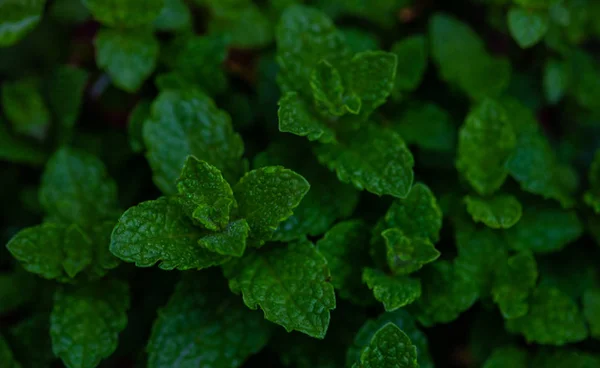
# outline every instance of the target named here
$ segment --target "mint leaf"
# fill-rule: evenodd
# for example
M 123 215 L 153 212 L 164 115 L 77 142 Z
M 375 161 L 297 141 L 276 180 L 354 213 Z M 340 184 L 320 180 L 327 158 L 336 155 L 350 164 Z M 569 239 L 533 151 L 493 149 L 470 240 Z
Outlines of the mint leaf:
M 0 120 L 0 160 L 5 161 L 35 165 L 41 165 L 46 159 L 46 154 L 40 148 L 38 144 L 26 141 L 20 138 L 13 137 L 7 129 L 6 129 L 4 121 Z
M 152 73 L 156 66 L 159 50 L 159 43 L 152 33 L 143 30 L 127 31 L 107 29 L 103 29 L 97 35 L 95 40 L 96 52 L 96 64 L 107 72 L 116 86 L 128 92 L 135 92 L 141 87 L 143 83 Z
M 440 252 L 436 250 L 433 244 L 427 238 L 409 238 L 400 230 L 396 228 L 384 230 L 381 234 L 385 240 L 387 248 L 387 260 L 390 270 L 397 275 L 407 275 L 420 269 L 426 264 L 434 261 L 440 256 Z
M 308 191 L 310 187 L 309 183 L 300 175 L 292 171 L 279 166 L 271 166 L 253 170 L 245 175 L 234 188 L 234 194 L 239 206 L 239 216 L 246 219 L 251 230 L 251 237 L 262 243 L 270 238 L 280 223 L 288 218 L 293 214 L 292 210 L 297 207 L 304 196 Z
M 107 218 L 113 218 L 115 212 L 118 208 L 117 191 L 115 183 L 109 176 L 103 163 L 95 157 L 87 153 L 69 148 L 61 148 L 49 159 L 42 177 L 39 195 L 41 205 L 44 210 L 53 221 L 69 224 L 74 223 L 85 227 Z
M 517 42 L 521 48 L 528 48 L 533 46 L 542 40 L 548 30 L 549 24 L 549 18 L 546 12 L 521 8 L 517 7 L 512 7 L 508 13 L 508 27 L 512 36 Z
M 324 338 L 329 324 L 330 317 L 329 310 L 334 309 L 336 304 L 333 286 L 329 282 L 330 273 L 325 259 L 309 241 L 305 240 L 290 244 L 285 247 L 272 247 L 251 253 L 240 259 L 235 259 L 223 266 L 224 273 L 229 282 L 231 290 L 237 293 L 242 293 L 245 304 L 252 309 L 260 307 L 263 311 L 266 319 L 283 326 L 288 331 L 296 330 L 320 339 Z M 303 272 L 296 272 L 302 268 Z
M 421 279 L 422 289 L 421 296 L 410 310 L 424 326 L 430 326 L 440 323 L 447 323 L 453 321 L 463 312 L 470 308 L 476 300 L 478 295 L 476 285 L 469 276 L 461 272 L 458 268 L 447 261 L 437 261 L 424 269 L 421 273 Z
M 160 31 L 184 31 L 189 29 L 192 24 L 192 15 L 190 10 L 186 3 L 182 0 L 164 0 L 164 5 L 159 15 L 154 21 L 154 28 Z
M 123 0 L 116 2 L 108 2 L 104 0 L 83 0 L 84 5 L 88 8 L 96 20 L 105 25 L 123 28 L 133 28 L 151 24 L 159 15 L 164 5 L 165 0 L 146 0 L 142 1 L 136 0 Z
M 538 287 L 533 293 L 529 301 L 529 312 L 525 316 L 517 318 L 506 320 L 506 329 L 511 332 L 523 334 L 527 342 L 533 342 L 541 344 L 562 345 L 576 342 L 584 340 L 588 335 L 584 319 L 578 309 L 577 304 L 566 295 L 555 288 L 543 287 Z
M 46 1 L 44 0 L 8 0 L 0 3 L 0 47 L 5 47 L 10 46 L 18 42 L 38 24 L 42 15 Z
M 119 334 L 127 324 L 127 312 L 130 304 L 129 289 L 127 284 L 116 280 L 106 279 L 96 283 L 60 289 L 55 293 L 54 304 L 51 315 L 51 323 L 50 332 L 53 352 L 69 367 L 88 368 L 96 367 L 101 360 L 111 355 L 117 348 Z
M 149 267 L 159 262 L 160 269 L 171 270 L 176 268 L 180 270 L 200 269 L 221 264 L 227 261 L 227 257 L 209 251 L 198 245 L 198 241 L 207 235 L 206 231 L 194 226 L 193 222 L 189 219 L 176 201 L 169 198 L 163 197 L 156 200 L 144 202 L 127 210 L 121 217 L 113 231 L 109 250 L 117 257 L 127 262 L 133 262 L 139 267 Z
M 510 123 L 504 107 L 496 101 L 487 99 L 475 107 L 469 114 L 460 130 L 459 134 L 457 160 L 457 168 L 477 192 L 482 195 L 491 194 L 501 187 L 508 174 L 506 163 L 515 149 L 517 144 L 515 132 Z
M 421 296 L 421 284 L 420 280 L 404 276 L 389 276 L 378 270 L 370 268 L 364 268 L 362 276 L 363 280 L 372 291 L 375 297 L 378 301 L 382 302 L 386 311 L 390 312 L 412 303 Z
M 396 79 L 392 94 L 397 98 L 403 97 L 404 93 L 411 92 L 417 88 L 421 82 L 427 67 L 428 51 L 427 46 L 427 41 L 424 35 L 414 35 L 403 39 L 394 43 L 391 48 L 390 52 L 396 55 L 398 61 L 397 64 Z
M 324 143 L 335 142 L 335 136 L 334 131 L 321 120 L 311 112 L 310 108 L 304 102 L 296 92 L 286 92 L 279 101 L 278 117 L 279 125 L 279 131 L 294 134 L 301 136 L 306 136 L 310 141 L 318 140 Z
M 586 291 L 583 297 L 583 312 L 589 326 L 590 336 L 597 339 L 600 339 L 600 290 L 596 289 Z
M 312 71 L 319 61 L 326 60 L 331 62 L 348 54 L 342 35 L 335 27 L 332 21 L 323 13 L 315 9 L 297 5 L 288 7 L 283 13 L 276 29 L 277 59 L 280 70 L 277 77 L 277 81 L 283 92 L 296 91 L 304 98 L 312 96 L 311 87 L 309 82 Z
M 0 334 L 0 360 L 5 364 L 7 368 L 21 368 L 21 365 L 16 360 L 13 354 L 4 337 Z
M 562 99 L 566 92 L 569 84 L 569 72 L 568 65 L 564 62 L 550 59 L 547 62 L 544 69 L 544 76 L 543 83 L 546 100 L 552 104 L 558 103 Z
M 535 259 L 531 253 L 520 253 L 511 257 L 505 262 L 501 263 L 496 271 L 496 275 L 493 284 L 492 293 L 494 301 L 498 304 L 503 315 L 506 319 L 521 317 L 527 314 L 529 308 L 528 301 L 529 295 L 536 285 L 538 274 L 537 265 Z
M 426 150 L 443 151 L 449 151 L 454 148 L 456 139 L 456 130 L 452 124 L 450 116 L 447 112 L 436 105 L 429 103 L 425 104 L 421 104 L 407 108 L 396 124 L 393 125 L 393 129 L 410 145 L 414 144 Z
M 417 349 L 412 343 L 409 337 L 397 326 L 390 322 L 375 333 L 369 345 L 365 347 L 360 356 L 360 361 L 354 364 L 353 367 L 358 368 L 384 368 L 401 367 L 412 368 L 418 368 L 417 357 Z
M 145 150 L 143 139 L 143 128 L 144 122 L 148 119 L 150 115 L 151 103 L 146 100 L 142 100 L 136 105 L 130 114 L 128 120 L 128 129 L 129 143 L 131 148 L 133 152 L 137 153 L 141 153 Z
M 225 180 L 219 170 L 213 166 L 192 156 L 188 156 L 177 182 L 177 188 L 179 193 L 178 200 L 184 210 L 188 216 L 210 230 L 216 231 L 223 228 L 228 224 L 230 211 L 236 204 L 231 187 Z
M 475 222 L 482 222 L 487 226 L 494 229 L 504 228 L 505 229 L 513 226 L 520 220 L 522 213 L 522 207 L 519 201 L 513 195 L 498 195 L 490 197 L 482 197 L 466 196 L 464 200 L 466 204 L 467 210 Z
M 42 95 L 38 81 L 33 79 L 23 79 L 13 82 L 3 82 L 1 88 L 1 100 L 4 113 L 13 126 L 13 130 L 17 133 L 35 138 L 41 140 L 46 136 L 51 117 L 48 109 Z
M 414 160 L 410 152 L 400 137 L 394 132 L 370 124 L 359 130 L 340 137 L 339 143 L 324 145 L 315 148 L 319 161 L 337 173 L 338 177 L 342 182 L 351 183 L 358 189 L 365 189 L 370 192 L 379 195 L 389 194 L 395 197 L 403 198 L 407 196 L 412 185 Z
M 148 151 L 146 155 L 154 174 L 154 182 L 166 194 L 172 194 L 176 192 L 175 182 L 178 177 L 187 157 L 192 155 L 218 168 L 228 182 L 235 182 L 245 169 L 246 163 L 241 157 L 244 149 L 243 143 L 240 136 L 233 131 L 229 115 L 216 107 L 213 101 L 206 95 L 196 90 L 186 90 L 184 91 L 167 91 L 160 93 L 157 99 L 153 102 L 151 117 L 144 125 L 143 135 L 145 145 Z
M 530 205 L 525 208 L 521 220 L 513 227 L 505 231 L 505 237 L 510 247 L 518 251 L 531 251 L 535 253 L 547 253 L 557 251 L 563 248 L 580 237 L 584 231 L 581 223 L 574 211 L 566 211 L 551 207 L 538 207 Z
M 337 116 L 341 116 L 347 113 L 358 114 L 360 110 L 362 102 L 358 96 L 354 95 L 350 96 L 346 96 L 344 87 L 340 73 L 335 67 L 325 60 L 321 60 L 315 67 L 312 72 L 310 78 L 310 83 L 313 95 L 316 105 L 321 107 L 330 114 Z M 289 96 L 292 92 L 288 92 L 285 96 Z M 290 121 L 290 118 L 285 119 Z
M 51 3 L 49 12 L 50 16 L 61 23 L 69 25 L 80 24 L 88 20 L 91 15 L 89 11 L 82 1 L 78 0 L 56 0 Z
M 258 312 L 249 311 L 242 302 L 227 290 L 224 282 L 195 273 L 186 273 L 178 283 L 166 306 L 160 310 L 158 317 L 154 324 L 147 348 L 148 354 L 148 368 L 182 366 L 211 367 L 238 367 L 251 355 L 257 352 L 267 343 L 270 333 L 270 326 Z
M 360 359 L 361 352 L 371 341 L 375 333 L 388 323 L 393 323 L 409 337 L 412 343 L 417 348 L 417 361 L 420 368 L 433 368 L 433 362 L 429 352 L 427 339 L 424 333 L 418 329 L 415 319 L 409 313 L 404 310 L 397 310 L 393 312 L 382 313 L 377 319 L 367 320 L 354 337 L 354 342 L 348 349 L 346 361 L 348 367 Z
M 268 16 L 254 3 L 250 0 L 228 1 L 208 0 L 205 1 L 212 11 L 211 18 L 208 25 L 209 32 L 218 34 L 219 33 L 227 34 L 231 39 L 232 44 L 241 48 L 254 48 L 266 46 L 273 40 L 273 26 Z
M 226 256 L 242 257 L 246 248 L 246 240 L 250 231 L 249 225 L 246 220 L 242 219 L 231 222 L 221 233 L 209 234 L 198 241 L 198 244 L 210 251 Z
M 511 346 L 508 346 L 495 349 L 490 357 L 484 362 L 483 368 L 504 368 L 508 367 L 521 368 L 525 368 L 529 367 L 529 359 L 527 351 L 522 349 Z
M 365 51 L 354 55 L 347 67 L 347 72 L 350 76 L 349 83 L 349 87 L 353 94 L 359 98 L 362 103 L 360 109 L 361 115 L 367 116 L 378 107 L 383 104 L 391 93 L 396 79 L 397 59 L 396 54 L 382 51 Z M 350 106 L 350 111 L 357 109 Z
M 325 258 L 331 272 L 331 282 L 340 297 L 351 301 L 358 304 L 364 304 L 369 302 L 370 292 L 363 286 L 361 275 L 359 271 L 365 264 L 365 260 L 368 260 L 368 249 L 367 245 L 369 233 L 366 224 L 358 220 L 349 220 L 334 225 L 316 244 L 318 250 Z
M 600 357 L 582 351 L 563 348 L 552 351 L 548 349 L 543 349 L 537 353 L 531 364 L 535 367 L 546 368 L 568 368 L 573 367 L 592 368 L 598 366 L 600 363 Z

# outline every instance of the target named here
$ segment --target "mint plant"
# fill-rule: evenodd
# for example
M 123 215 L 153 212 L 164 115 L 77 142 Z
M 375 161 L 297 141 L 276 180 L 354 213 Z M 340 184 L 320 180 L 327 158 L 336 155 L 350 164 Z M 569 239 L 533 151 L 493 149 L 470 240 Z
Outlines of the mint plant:
M 600 131 L 599 2 L 594 0 L 475 0 L 453 1 L 387 0 L 0 0 L 0 244 L 0 368 L 102 367 L 195 368 L 277 367 L 304 368 L 545 368 L 600 367 Z

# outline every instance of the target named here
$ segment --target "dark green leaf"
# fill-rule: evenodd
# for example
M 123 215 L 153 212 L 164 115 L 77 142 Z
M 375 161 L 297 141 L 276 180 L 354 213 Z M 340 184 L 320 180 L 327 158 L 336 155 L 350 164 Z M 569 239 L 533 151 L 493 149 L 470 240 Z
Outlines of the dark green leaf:
M 412 343 L 409 337 L 397 326 L 390 321 L 374 334 L 372 339 L 368 346 L 365 347 L 360 356 L 360 360 L 354 364 L 353 368 L 396 368 L 394 367 L 418 368 L 417 357 L 417 349 Z
M 389 276 L 378 270 L 366 267 L 363 271 L 363 280 L 372 291 L 375 297 L 378 301 L 382 302 L 386 311 L 390 312 L 414 302 L 421 296 L 421 283 L 419 279 L 411 278 L 407 276 Z
M 514 196 L 508 195 L 497 195 L 490 197 L 482 197 L 466 196 L 464 200 L 466 204 L 467 210 L 475 222 L 482 222 L 487 226 L 495 229 L 504 228 L 509 228 L 515 225 L 521 217 L 522 213 L 522 207 L 520 202 Z

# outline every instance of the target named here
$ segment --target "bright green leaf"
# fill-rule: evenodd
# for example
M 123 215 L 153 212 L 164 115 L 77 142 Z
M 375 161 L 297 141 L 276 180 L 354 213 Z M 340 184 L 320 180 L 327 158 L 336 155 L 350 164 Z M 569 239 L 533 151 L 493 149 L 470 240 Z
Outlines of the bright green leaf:
M 246 240 L 250 231 L 249 225 L 246 220 L 242 219 L 231 222 L 221 233 L 209 234 L 198 241 L 199 245 L 208 250 L 225 256 L 241 257 L 243 255 L 246 248 Z
M 440 252 L 436 250 L 433 244 L 426 238 L 410 238 L 405 235 L 403 231 L 396 228 L 384 230 L 381 234 L 385 240 L 387 248 L 387 260 L 390 270 L 397 275 L 407 275 L 420 269 L 426 264 L 434 261 L 440 256 Z
M 341 76 L 337 69 L 325 60 L 321 60 L 315 67 L 312 72 L 310 78 L 310 83 L 313 95 L 316 105 L 321 107 L 330 114 L 337 116 L 341 116 L 347 113 L 358 114 L 362 103 L 358 96 L 351 96 L 355 98 L 347 98 Z M 288 92 L 285 96 L 289 96 L 292 92 Z
M 376 299 L 383 303 L 385 310 L 390 312 L 412 303 L 421 296 L 421 284 L 420 280 L 404 276 L 389 276 L 378 270 L 366 267 L 363 271 L 363 280 L 372 291 Z
M 418 368 L 417 357 L 417 349 L 412 343 L 409 337 L 397 326 L 390 322 L 375 333 L 369 345 L 365 347 L 360 356 L 360 361 L 354 364 L 353 368 Z
M 295 92 L 286 92 L 279 101 L 278 118 L 280 131 L 306 137 L 311 141 L 318 140 L 324 143 L 335 141 L 335 136 L 333 130 L 329 127 L 317 116 L 311 112 L 310 107 L 303 102 L 299 95 Z

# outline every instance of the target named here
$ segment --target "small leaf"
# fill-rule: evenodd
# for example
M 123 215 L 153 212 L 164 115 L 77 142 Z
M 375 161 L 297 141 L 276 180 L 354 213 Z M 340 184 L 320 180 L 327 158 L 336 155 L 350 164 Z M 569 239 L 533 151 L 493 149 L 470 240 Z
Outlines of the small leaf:
M 529 361 L 528 353 L 525 349 L 518 348 L 511 346 L 506 347 L 496 348 L 493 352 L 484 363 L 483 368 L 505 368 L 509 367 L 514 368 L 529 368 Z
M 528 48 L 533 46 L 543 39 L 548 30 L 549 24 L 548 14 L 540 11 L 514 7 L 508 11 L 508 27 L 512 36 L 517 42 L 521 48 Z
M 210 251 L 226 256 L 242 257 L 246 248 L 246 242 L 250 229 L 248 224 L 244 218 L 230 223 L 222 232 L 208 235 L 202 238 L 198 242 L 198 244 Z
M 600 290 L 596 289 L 586 291 L 583 297 L 583 312 L 589 326 L 590 336 L 596 339 L 600 339 Z
M 20 0 L 7 0 L 0 3 L 0 47 L 5 47 L 10 46 L 18 42 L 38 24 L 42 16 L 46 0 L 30 0 L 26 1 Z
M 234 195 L 238 202 L 239 208 L 239 216 L 247 220 L 251 231 L 250 236 L 262 243 L 270 238 L 280 223 L 290 217 L 293 213 L 293 209 L 297 207 L 304 196 L 310 188 L 309 183 L 300 175 L 292 171 L 279 166 L 270 166 L 251 171 L 244 176 L 234 188 Z
M 393 44 L 390 51 L 397 56 L 397 67 L 395 84 L 392 93 L 397 98 L 401 97 L 404 93 L 412 91 L 418 87 L 425 73 L 427 67 L 428 49 L 427 40 L 424 35 L 415 35 L 403 39 Z
M 84 5 L 88 8 L 96 20 L 108 26 L 124 28 L 134 28 L 146 25 L 152 24 L 159 15 L 164 5 L 165 0 L 121 0 L 117 1 L 95 0 L 83 0 Z
M 117 348 L 119 334 L 127 325 L 127 313 L 130 303 L 129 290 L 127 284 L 116 280 L 106 279 L 100 282 L 73 287 L 59 289 L 55 294 L 51 320 L 50 334 L 52 339 L 52 348 L 55 355 L 61 358 L 66 366 L 72 368 L 92 368 L 98 366 L 101 360 L 111 355 Z
M 160 13 L 153 23 L 156 30 L 163 31 L 184 31 L 190 28 L 192 21 L 192 15 L 190 10 L 186 3 L 182 0 L 164 0 L 164 5 Z
M 527 314 L 529 308 L 528 301 L 528 297 L 535 286 L 537 281 L 538 275 L 537 265 L 535 259 L 531 253 L 520 253 L 509 258 L 507 262 L 503 262 L 497 270 L 492 290 L 493 299 L 498 305 L 505 319 L 521 317 Z
M 156 66 L 159 50 L 159 43 L 152 33 L 145 31 L 126 31 L 107 29 L 102 29 L 95 38 L 96 54 L 96 62 L 99 67 L 106 70 L 116 86 L 128 92 L 135 92 L 141 87 L 143 83 L 152 73 Z
M 396 325 L 390 322 L 375 333 L 369 345 L 365 347 L 361 354 L 360 361 L 354 364 L 353 368 L 394 368 L 398 367 L 407 368 L 418 368 L 417 357 L 417 349 L 412 343 L 409 337 Z
M 409 238 L 400 230 L 396 228 L 384 230 L 381 234 L 385 240 L 387 248 L 387 260 L 389 268 L 396 275 L 407 275 L 420 269 L 426 264 L 434 261 L 440 256 L 440 252 L 436 250 L 433 244 L 427 238 Z
M 378 301 L 382 302 L 386 311 L 390 312 L 412 303 L 421 296 L 421 284 L 420 280 L 404 276 L 389 276 L 378 270 L 366 267 L 363 271 L 363 280 L 372 291 L 375 297 Z
M 230 258 L 209 251 L 199 246 L 198 241 L 208 233 L 195 226 L 175 200 L 163 197 L 156 200 L 144 202 L 127 210 L 121 217 L 114 229 L 111 237 L 110 250 L 115 256 L 127 262 L 134 262 L 139 267 L 150 267 L 160 261 L 159 267 L 166 270 L 179 269 L 179 270 L 200 269 L 225 263 Z
M 335 141 L 334 131 L 315 115 L 311 112 L 309 107 L 301 100 L 299 95 L 295 92 L 286 92 L 279 101 L 278 117 L 279 125 L 279 130 L 282 132 L 291 133 L 300 136 L 306 136 L 310 141 L 318 140 L 324 143 Z
M 246 305 L 252 309 L 261 308 L 264 312 L 265 318 L 284 327 L 288 331 L 296 330 L 316 338 L 322 339 L 325 335 L 329 324 L 330 316 L 329 310 L 334 309 L 336 304 L 333 286 L 329 283 L 330 273 L 325 259 L 310 242 L 305 240 L 285 246 L 273 247 L 251 253 L 240 259 L 235 259 L 223 266 L 224 273 L 229 282 L 231 290 L 237 293 L 241 292 Z
M 11 123 L 15 132 L 20 134 L 29 136 L 41 140 L 45 138 L 50 122 L 51 116 L 42 95 L 41 90 L 36 80 L 28 79 L 23 79 L 13 82 L 3 82 L 1 88 L 1 99 L 3 110 L 6 116 Z
M 358 114 L 361 106 L 361 100 L 355 98 L 356 104 L 347 105 L 345 98 L 345 91 L 339 71 L 327 61 L 321 60 L 312 71 L 310 81 L 314 99 L 317 106 L 321 107 L 329 113 L 335 116 L 341 116 L 347 113 Z
M 46 159 L 46 153 L 37 144 L 12 136 L 6 128 L 4 122 L 0 118 L 0 160 L 37 166 L 43 164 Z
M 402 115 L 397 124 L 393 125 L 393 129 L 410 145 L 413 144 L 418 146 L 423 149 L 437 151 L 450 151 L 455 147 L 456 137 L 456 130 L 452 123 L 449 113 L 436 105 L 429 103 L 407 108 Z
M 137 153 L 141 153 L 145 150 L 143 139 L 143 126 L 145 121 L 149 118 L 150 114 L 151 105 L 148 100 L 142 100 L 136 105 L 130 114 L 128 120 L 128 129 L 129 143 L 131 148 L 133 152 Z
M 397 58 L 396 54 L 382 51 L 365 51 L 355 55 L 351 60 L 347 71 L 349 75 L 349 89 L 362 101 L 361 115 L 366 116 L 385 102 L 392 91 L 396 78 Z
M 482 197 L 466 196 L 464 199 L 468 212 L 472 217 L 475 222 L 481 222 L 491 228 L 497 229 L 502 228 L 506 229 L 511 227 L 517 223 L 521 217 L 522 213 L 522 207 L 519 201 L 513 195 L 497 195 L 492 197 Z

